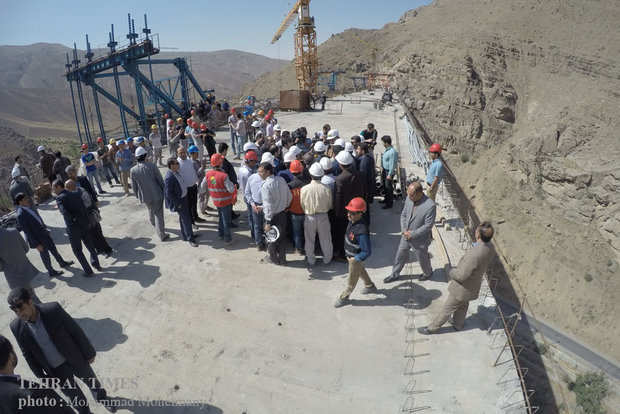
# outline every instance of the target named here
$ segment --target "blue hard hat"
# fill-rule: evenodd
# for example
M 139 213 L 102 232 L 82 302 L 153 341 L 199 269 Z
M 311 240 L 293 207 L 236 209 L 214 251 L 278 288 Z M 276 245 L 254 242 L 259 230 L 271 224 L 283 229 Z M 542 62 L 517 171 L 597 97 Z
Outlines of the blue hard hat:
M 129 137 L 125 140 L 128 142 L 133 142 L 133 138 L 131 137 Z
M 126 145 L 126 144 L 125 140 L 120 140 L 116 143 L 119 145 Z
M 190 145 L 188 149 L 188 153 L 198 153 L 199 151 L 198 147 L 194 145 Z
M 146 139 L 145 138 L 141 136 L 142 137 L 138 137 L 137 140 L 138 143 L 142 142 Z
M 248 116 L 250 115 L 250 111 L 248 110 L 244 111 L 243 114 L 244 116 Z

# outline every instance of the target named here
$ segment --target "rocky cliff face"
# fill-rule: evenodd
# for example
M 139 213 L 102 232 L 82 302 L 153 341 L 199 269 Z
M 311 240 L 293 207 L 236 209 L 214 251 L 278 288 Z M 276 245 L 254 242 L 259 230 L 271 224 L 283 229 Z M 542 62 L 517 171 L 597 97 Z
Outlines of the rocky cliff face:
M 375 71 L 396 73 L 393 85 L 406 106 L 414 111 L 434 140 L 446 148 L 444 155 L 482 217 L 502 222 L 497 229 L 497 243 L 507 262 L 513 283 L 524 292 L 537 315 L 577 335 L 604 352 L 620 357 L 617 341 L 620 331 L 613 319 L 618 310 L 615 294 L 620 288 L 620 220 L 620 104 L 620 33 L 616 28 L 617 2 L 610 0 L 547 2 L 516 0 L 509 3 L 486 0 L 443 0 L 404 14 L 398 23 L 390 23 L 380 30 L 364 31 L 352 29 L 336 35 L 318 48 L 321 66 L 348 70 L 339 80 L 338 88 L 352 86 L 349 78 L 373 66 Z M 280 73 L 268 75 L 246 88 L 264 96 L 276 96 L 277 87 L 296 88 L 294 81 L 283 85 L 282 79 L 292 80 L 292 65 Z M 372 62 L 371 49 L 357 40 L 356 36 L 378 47 L 376 62 Z

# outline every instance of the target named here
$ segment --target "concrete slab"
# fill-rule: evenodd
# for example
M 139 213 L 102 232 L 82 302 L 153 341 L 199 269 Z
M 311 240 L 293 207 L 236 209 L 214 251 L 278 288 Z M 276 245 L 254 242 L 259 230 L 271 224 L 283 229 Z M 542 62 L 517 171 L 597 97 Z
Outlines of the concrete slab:
M 42 301 L 59 301 L 83 328 L 99 353 L 93 367 L 112 396 L 122 397 L 121 404 L 134 406 L 118 412 L 151 413 L 372 413 L 425 411 L 447 413 L 511 413 L 502 407 L 522 399 L 511 361 L 493 368 L 503 342 L 501 330 L 486 331 L 494 303 L 483 297 L 471 305 L 466 327 L 461 333 L 445 328 L 437 335 L 422 338 L 415 329 L 426 324 L 443 303 L 447 285 L 440 270 L 430 282 L 404 281 L 384 286 L 382 280 L 389 272 L 400 236 L 398 221 L 403 202 L 397 201 L 393 210 L 381 210 L 376 203 L 372 205 L 372 255 L 365 264 L 380 292 L 366 296 L 354 291 L 351 305 L 336 310 L 331 305 L 346 285 L 347 265 L 336 263 L 307 270 L 302 256 L 289 254 L 289 268 L 259 263 L 263 255 L 252 246 L 243 219 L 235 232 L 238 242 L 229 250 L 217 238 L 217 216 L 212 213 L 201 227 L 198 249 L 181 242 L 177 215 L 166 211 L 166 228 L 173 235 L 169 241 L 159 242 L 146 216 L 146 209 L 133 197 L 125 197 L 117 186 L 101 197 L 104 234 L 117 252 L 109 259 L 100 258 L 104 270 L 91 279 L 82 279 L 81 270 L 74 266 L 62 277 L 52 279 L 40 274 L 33 283 Z M 376 110 L 372 101 L 379 97 L 359 94 L 328 102 L 327 111 L 306 113 L 276 113 L 280 125 L 290 130 L 303 125 L 310 131 L 320 130 L 325 122 L 336 128 L 345 139 L 360 132 L 368 122 L 374 122 L 380 134 L 398 135 L 400 150 L 407 148 L 405 124 L 393 112 Z M 49 204 L 39 208 L 65 258 L 73 258 L 60 214 Z M 457 231 L 439 230 L 454 264 L 463 253 Z M 6 308 L 0 314 L 0 332 L 15 342 L 8 325 L 14 314 Z M 431 246 L 433 268 L 441 269 L 445 260 L 435 244 Z M 409 163 L 407 154 L 400 152 L 404 167 L 420 177 L 425 172 Z M 33 377 L 22 357 L 16 372 Z M 35 250 L 27 255 L 38 268 L 44 269 Z M 446 199 L 439 202 L 456 225 Z M 414 262 L 403 273 L 420 274 Z M 220 131 L 217 141 L 228 141 L 228 131 Z M 1 282 L 0 297 L 6 297 L 9 288 Z M 107 412 L 100 406 L 93 407 L 95 413 Z M 159 406 L 146 406 L 154 400 L 161 401 Z M 205 406 L 186 406 L 193 400 Z

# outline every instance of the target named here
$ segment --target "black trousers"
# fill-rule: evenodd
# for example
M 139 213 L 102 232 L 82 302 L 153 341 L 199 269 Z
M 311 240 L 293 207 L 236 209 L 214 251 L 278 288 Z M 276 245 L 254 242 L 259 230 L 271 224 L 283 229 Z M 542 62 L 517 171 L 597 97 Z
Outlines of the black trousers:
M 272 262 L 278 264 L 286 264 L 286 250 L 287 228 L 287 215 L 286 211 L 281 211 L 273 216 L 271 220 L 271 225 L 277 227 L 280 233 L 280 235 L 276 241 L 268 244 L 268 252 Z
M 198 217 L 198 209 L 197 205 L 198 201 L 198 189 L 196 184 L 191 187 L 187 187 L 187 196 L 190 215 L 192 224 L 195 224 L 195 222 Z
M 81 368 L 77 368 L 66 360 L 63 364 L 53 369 L 52 376 L 60 379 L 61 385 L 71 384 L 70 387 L 63 386 L 60 390 L 72 401 L 78 401 L 78 406 L 73 407 L 81 414 L 87 414 L 91 413 L 85 396 L 75 381 L 76 376 L 90 388 L 95 400 L 102 400 L 107 398 L 106 390 L 102 388 L 100 383 L 90 365 Z
M 338 257 L 345 258 L 344 245 L 344 239 L 348 222 L 348 218 L 345 216 L 336 216 L 334 219 L 334 234 L 333 232 L 334 257 Z
M 91 238 L 92 236 L 93 243 L 97 252 L 102 253 L 111 253 L 112 249 L 107 242 L 102 232 L 102 229 L 99 222 L 96 225 L 90 228 Z
M 393 204 L 394 190 L 393 183 L 393 179 L 391 180 L 387 180 L 387 170 L 383 169 L 382 168 L 381 179 L 385 190 L 385 194 L 384 201 L 387 206 L 392 206 Z
M 43 247 L 43 251 L 40 252 L 40 256 L 45 267 L 49 274 L 54 270 L 51 262 L 50 253 L 54 256 L 59 265 L 64 265 L 65 261 L 59 253 L 54 242 L 48 234 L 43 235 L 44 242 Z M 44 231 L 47 233 L 47 230 Z
M 88 227 L 71 226 L 67 228 L 70 244 L 75 255 L 85 272 L 88 274 L 94 273 L 89 263 L 86 259 L 82 250 L 82 242 L 83 242 L 90 254 L 90 262 L 93 266 L 98 267 L 100 266 L 97 256 L 96 250 Z

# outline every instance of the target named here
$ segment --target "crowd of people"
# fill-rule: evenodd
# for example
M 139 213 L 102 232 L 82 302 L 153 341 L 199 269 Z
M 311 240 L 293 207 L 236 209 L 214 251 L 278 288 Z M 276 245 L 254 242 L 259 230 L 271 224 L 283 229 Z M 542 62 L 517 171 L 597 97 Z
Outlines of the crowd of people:
M 308 267 L 317 266 L 317 254 L 325 266 L 334 261 L 348 263 L 349 273 L 347 287 L 333 305 L 337 308 L 346 305 L 360 277 L 364 284 L 361 294 L 374 293 L 378 290 L 363 264 L 371 254 L 371 206 L 377 195 L 377 178 L 384 190 L 383 209 L 393 208 L 394 184 L 398 179 L 398 154 L 389 135 L 380 137 L 372 122 L 360 133 L 345 140 L 328 124 L 312 135 L 302 126 L 291 131 L 280 127 L 273 111 L 242 112 L 232 107 L 228 121 L 231 142 L 215 142 L 215 133 L 205 125 L 193 109 L 187 118 L 173 119 L 165 115 L 166 129 L 164 134 L 153 124 L 148 138 L 142 136 L 120 140 L 98 138 L 96 149 L 83 144 L 80 164 L 73 164 L 58 151 L 53 155 L 40 145 L 40 167 L 51 184 L 58 210 L 63 217 L 71 248 L 87 278 L 102 270 L 98 255 L 111 256 L 114 252 L 103 234 L 98 196 L 105 193 L 101 183 L 121 185 L 126 195 L 133 194 L 147 208 L 149 220 L 162 242 L 171 238 L 165 230 L 163 206 L 178 214 L 182 240 L 196 249 L 202 217 L 217 212 L 219 237 L 227 248 L 238 241 L 233 234 L 237 218 L 244 216 L 255 249 L 268 252 L 261 262 L 286 267 L 288 251 L 304 256 Z M 19 223 L 27 242 L 15 230 L 0 229 L 0 265 L 12 290 L 8 300 L 18 319 L 11 326 L 29 365 L 36 375 L 64 377 L 75 375 L 86 381 L 96 377 L 88 365 L 94 357 L 94 351 L 77 326 L 58 304 L 41 304 L 29 282 L 39 273 L 25 255 L 28 247 L 37 249 L 50 278 L 64 273 L 53 267 L 50 254 L 62 270 L 75 263 L 62 257 L 37 209 L 27 171 L 17 156 L 10 190 Z M 431 165 L 425 185 L 415 181 L 406 188 L 405 204 L 400 217 L 401 238 L 390 274 L 382 281 L 386 284 L 397 281 L 413 249 L 423 270 L 418 280 L 428 280 L 433 273 L 428 252 L 436 213 L 435 196 L 442 177 L 441 146 L 434 143 L 430 150 Z M 445 270 L 456 281 L 442 314 L 420 332 L 426 334 L 434 333 L 454 314 L 453 327 L 458 330 L 463 324 L 468 302 L 476 294 L 491 253 L 488 247 L 477 249 L 473 264 Z M 32 329 L 38 322 L 46 325 L 63 320 L 75 347 L 81 347 L 88 361 L 73 361 L 59 349 L 54 338 L 42 338 Z M 0 337 L 0 367 L 5 373 L 15 367 L 14 352 L 5 337 Z M 494 234 L 491 224 L 483 223 L 476 233 L 478 243 L 485 246 Z M 96 381 L 90 381 L 97 400 L 105 400 L 105 392 Z M 4 242 L 20 247 L 15 255 L 2 255 Z M 227 157 L 229 148 L 241 164 L 237 172 Z M 164 141 L 168 147 L 168 158 L 164 162 L 162 151 Z M 379 141 L 384 149 L 381 156 L 375 155 Z M 90 261 L 84 255 L 82 245 L 89 251 Z M 46 312 L 57 315 L 46 321 Z M 34 341 L 36 350 L 27 350 Z M 158 166 L 167 168 L 163 176 Z

